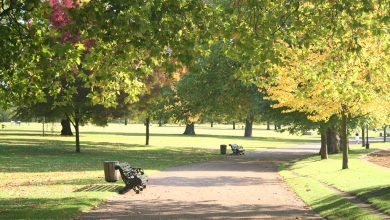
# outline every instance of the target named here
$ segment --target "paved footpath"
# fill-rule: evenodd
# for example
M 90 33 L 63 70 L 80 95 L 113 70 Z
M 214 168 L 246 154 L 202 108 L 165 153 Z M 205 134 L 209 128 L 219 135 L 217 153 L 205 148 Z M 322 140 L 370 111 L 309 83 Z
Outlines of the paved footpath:
M 284 161 L 316 153 L 320 150 L 318 145 L 302 145 L 297 147 L 287 148 L 268 149 L 264 151 L 251 153 L 245 156 L 228 156 L 224 159 L 176 167 L 150 176 L 147 188 L 138 195 L 131 191 L 123 195 L 118 195 L 95 209 L 81 216 L 82 219 L 140 219 L 144 220 L 153 219 L 273 219 L 322 219 L 305 205 L 287 186 L 277 172 L 278 164 Z

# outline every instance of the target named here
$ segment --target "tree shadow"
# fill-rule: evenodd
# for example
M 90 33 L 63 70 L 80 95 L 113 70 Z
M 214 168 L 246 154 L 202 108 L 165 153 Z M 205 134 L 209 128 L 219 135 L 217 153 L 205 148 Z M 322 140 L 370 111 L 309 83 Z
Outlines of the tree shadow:
M 232 140 L 249 140 L 258 141 L 279 142 L 301 143 L 317 143 L 318 141 L 319 140 L 307 139 L 297 139 L 289 138 L 267 137 L 249 137 L 237 136 L 229 135 L 207 134 L 198 134 L 193 136 L 189 136 L 181 134 L 175 134 L 155 133 L 151 133 L 150 136 L 153 137 L 179 137 L 184 138 L 182 137 L 195 138 L 193 139 L 200 138 L 198 139 L 205 138 L 225 139 Z M 146 135 L 142 133 L 119 132 L 110 132 L 109 134 L 111 135 L 128 136 L 143 137 Z M 107 134 L 106 132 L 94 132 L 89 131 L 85 132 L 81 132 L 84 134 Z
M 73 141 L 32 139 L 2 139 L 2 143 L 0 146 L 0 172 L 47 172 L 90 171 L 103 170 L 103 162 L 109 160 L 116 160 L 129 163 L 135 166 L 153 170 L 159 170 L 164 168 L 181 164 L 185 164 L 216 156 L 217 150 L 202 149 L 196 149 L 188 147 L 183 147 L 179 149 L 173 148 L 148 148 L 142 145 L 130 144 L 121 144 L 118 146 L 112 143 L 104 142 L 96 142 L 84 141 L 82 145 L 82 153 L 75 153 Z
M 280 183 L 280 181 L 274 180 L 269 180 L 261 178 L 252 177 L 232 176 L 207 177 L 194 177 L 192 178 L 180 176 L 176 176 L 172 175 L 174 176 L 162 177 L 157 176 L 151 178 L 148 185 L 153 186 L 165 186 L 184 187 L 182 186 L 189 187 L 204 187 L 227 186 L 244 186 L 259 185 L 264 184 L 271 185 Z
M 389 204 L 390 198 L 390 186 L 378 186 L 376 187 L 364 188 L 357 190 L 353 191 L 352 194 L 356 195 L 368 203 L 372 204 L 375 207 L 380 211 L 390 215 L 390 202 Z
M 302 219 L 322 219 L 322 218 L 315 216 L 310 210 L 298 209 L 292 206 L 290 207 L 285 207 L 269 205 L 255 205 L 251 204 L 231 205 L 222 205 L 212 200 L 206 200 L 194 202 L 169 200 L 170 199 L 150 200 L 145 205 L 145 201 L 134 198 L 130 200 L 109 202 L 109 207 L 116 207 L 109 212 L 107 212 L 107 206 L 103 205 L 103 209 L 94 210 L 81 216 L 81 219 L 131 219 L 135 220 L 146 219 L 266 219 Z
M 85 207 L 90 207 L 98 204 L 101 200 L 93 198 L 83 197 L 79 198 L 73 197 L 66 198 L 62 198 L 58 199 L 50 198 L 11 198 L 4 199 L 0 198 L 0 218 L 3 219 L 66 219 L 71 219 L 80 214 Z
M 337 195 L 328 196 L 321 199 L 313 203 L 313 207 L 316 212 L 321 213 L 322 216 L 328 219 L 348 219 L 352 220 L 357 219 L 368 219 L 371 214 L 370 212 L 364 210 L 359 208 L 349 201 Z
M 199 134 L 192 136 L 185 135 L 181 134 L 175 134 L 155 133 L 151 133 L 149 137 L 171 137 L 190 138 L 199 139 L 206 138 L 223 139 L 235 141 L 242 140 L 277 142 L 301 143 L 316 143 L 319 141 L 317 140 L 304 138 L 300 139 L 289 138 L 269 137 L 258 137 L 254 136 L 252 137 L 248 137 L 229 135 L 207 134 Z M 101 135 L 113 135 L 131 137 L 144 137 L 145 135 L 144 133 L 118 132 L 112 132 L 106 133 L 108 132 L 86 131 L 80 131 L 80 137 L 83 137 L 84 134 Z M 38 137 L 38 136 L 42 137 L 42 131 L 22 130 L 8 130 L 13 132 L 0 133 L 0 136 L 13 136 Z M 63 136 L 56 134 L 53 135 L 49 133 L 45 136 L 51 137 L 49 136 L 56 137 L 63 137 L 74 138 L 74 136 Z

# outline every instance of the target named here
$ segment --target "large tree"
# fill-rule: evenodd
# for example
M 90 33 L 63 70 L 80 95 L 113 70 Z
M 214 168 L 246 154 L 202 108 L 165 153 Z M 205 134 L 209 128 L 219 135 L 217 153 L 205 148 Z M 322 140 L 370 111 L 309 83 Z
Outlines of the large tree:
M 76 2 L 72 0 L 51 0 L 35 3 L 32 11 L 28 13 L 24 10 L 19 10 L 15 21 L 23 21 L 18 23 L 26 33 L 18 38 L 24 40 L 14 40 L 17 31 L 10 30 L 1 38 L 6 52 L 5 57 L 11 57 L 1 62 L 8 64 L 1 67 L 2 82 L 0 84 L 0 94 L 3 98 L 1 104 L 12 105 L 32 105 L 46 101 L 49 96 L 53 100 L 53 108 L 60 109 L 70 120 L 76 129 L 76 151 L 80 152 L 78 126 L 92 118 L 85 115 L 92 115 L 94 110 L 104 114 L 108 108 L 115 108 L 119 102 L 129 103 L 137 101 L 144 90 L 144 84 L 148 77 L 157 67 L 162 68 L 166 72 L 171 72 L 185 63 L 191 61 L 191 57 L 197 53 L 196 44 L 202 41 L 203 34 L 207 23 L 207 7 L 203 1 L 162 2 L 158 1 L 88 1 Z M 1 28 L 8 28 L 4 24 Z
M 314 2 L 310 1 L 221 1 L 220 7 L 226 9 L 219 12 L 223 13 L 228 12 L 231 16 L 225 16 L 218 27 L 222 30 L 223 36 L 227 42 L 234 42 L 228 54 L 232 59 L 243 61 L 241 68 L 241 78 L 255 82 L 261 89 L 266 88 L 270 99 L 278 101 L 275 107 L 285 107 L 292 111 L 302 111 L 313 120 L 326 122 L 330 117 L 337 117 L 339 122 L 342 126 L 341 133 L 341 140 L 344 155 L 343 160 L 343 168 L 347 168 L 347 120 L 364 115 L 371 115 L 377 118 L 388 118 L 389 58 L 388 38 L 389 22 L 388 16 L 390 4 L 386 1 L 376 0 L 372 1 L 343 0 L 339 1 Z
M 255 119 L 260 114 L 260 110 L 261 95 L 256 86 L 251 83 L 247 84 L 240 79 L 238 71 L 240 67 L 241 63 L 231 59 L 226 56 L 223 46 L 225 43 L 219 41 L 211 45 L 209 54 L 199 57 L 195 63 L 189 68 L 189 72 L 181 78 L 175 86 L 179 105 L 176 106 L 182 109 L 184 116 L 190 112 L 192 116 L 196 115 L 200 117 L 212 120 L 218 116 L 223 116 L 232 120 L 242 120 L 246 123 L 244 137 L 252 137 L 252 126 Z
M 388 24 L 381 21 L 389 6 L 375 1 L 371 4 L 367 4 L 355 1 L 350 2 L 343 1 L 336 3 L 315 5 L 308 3 L 301 8 L 302 12 L 309 12 L 309 17 L 319 16 L 319 18 L 307 20 L 309 24 L 319 28 L 308 28 L 313 35 L 317 35 L 314 40 L 304 43 L 281 41 L 274 45 L 279 54 L 280 62 L 273 66 L 271 70 L 274 79 L 267 89 L 270 98 L 278 101 L 275 107 L 286 107 L 293 111 L 301 111 L 307 113 L 309 118 L 315 121 L 322 120 L 327 121 L 330 117 L 335 116 L 339 119 L 341 126 L 341 140 L 343 155 L 343 169 L 348 168 L 347 126 L 348 121 L 356 117 L 369 115 L 372 117 L 386 119 L 390 106 L 389 96 L 390 92 L 389 61 L 389 36 L 383 28 Z

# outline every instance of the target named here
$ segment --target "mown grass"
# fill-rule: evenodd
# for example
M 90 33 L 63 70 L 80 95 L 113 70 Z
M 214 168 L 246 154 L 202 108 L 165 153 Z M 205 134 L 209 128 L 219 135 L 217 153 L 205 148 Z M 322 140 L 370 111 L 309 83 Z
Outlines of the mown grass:
M 349 156 L 349 169 L 341 170 L 341 154 L 335 155 L 330 155 L 329 160 L 320 160 L 319 156 L 311 157 L 294 162 L 292 166 L 288 169 L 282 169 L 281 173 L 287 182 L 307 204 L 311 206 L 323 216 L 330 219 L 378 219 L 379 217 L 358 208 L 347 200 L 340 197 L 319 183 L 321 181 L 338 189 L 352 194 L 371 204 L 384 213 L 390 214 L 390 170 L 367 162 L 361 159 L 361 157 L 376 150 L 390 147 L 390 143 L 376 143 L 370 145 L 371 149 L 367 150 L 358 145 L 351 145 L 351 150 Z M 299 176 L 293 175 L 293 172 L 299 174 Z
M 104 182 L 103 161 L 110 160 L 126 161 L 135 166 L 145 168 L 147 175 L 170 167 L 222 157 L 219 153 L 219 144 L 238 143 L 250 151 L 274 147 L 289 146 L 309 142 L 318 141 L 318 136 L 296 136 L 269 131 L 262 126 L 256 126 L 253 132 L 254 138 L 243 138 L 243 129 L 232 130 L 230 126 L 218 125 L 213 128 L 205 125 L 196 127 L 197 136 L 191 137 L 180 135 L 184 130 L 184 126 L 151 127 L 151 146 L 144 146 L 144 125 L 125 125 L 112 124 L 104 128 L 92 126 L 81 127 L 81 154 L 75 154 L 74 137 L 62 137 L 58 135 L 60 128 L 59 124 L 49 124 L 46 128 L 48 136 L 43 137 L 40 124 L 29 124 L 16 125 L 6 124 L 6 128 L 0 131 L 0 219 L 67 219 L 74 218 L 82 212 L 92 208 L 115 194 L 119 185 L 123 185 L 120 181 L 114 184 Z M 93 190 L 87 190 L 89 186 L 98 186 Z

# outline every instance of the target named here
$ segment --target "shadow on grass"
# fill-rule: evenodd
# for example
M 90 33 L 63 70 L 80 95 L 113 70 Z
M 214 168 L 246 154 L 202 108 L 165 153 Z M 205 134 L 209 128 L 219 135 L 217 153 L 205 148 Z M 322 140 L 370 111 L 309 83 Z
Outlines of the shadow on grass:
M 120 144 L 120 146 L 111 143 L 99 142 L 90 142 L 86 141 L 82 142 L 82 153 L 75 153 L 74 143 L 72 141 L 25 139 L 14 140 L 12 139 L 2 139 L 0 146 L 0 172 L 53 172 L 58 171 L 62 172 L 77 171 L 95 171 L 102 170 L 104 161 L 111 160 L 117 160 L 123 162 L 128 162 L 132 165 L 146 169 L 155 170 L 160 170 L 164 168 L 198 161 L 215 157 L 217 156 L 217 150 L 186 148 L 167 148 L 145 147 L 143 145 L 127 144 Z
M 98 204 L 101 200 L 97 199 L 82 197 L 84 198 L 76 198 L 71 197 L 67 198 L 56 199 L 50 198 L 39 198 L 35 199 L 29 198 L 0 199 L 0 215 L 1 219 L 71 219 L 77 215 L 81 214 L 83 208 L 90 207 Z
M 73 192 L 100 192 L 104 191 L 111 192 L 119 192 L 119 190 L 123 188 L 117 185 L 89 185 L 84 187 L 83 187 L 76 190 Z
M 237 140 L 248 140 L 259 141 L 278 142 L 301 143 L 317 143 L 318 140 L 309 139 L 305 138 L 301 139 L 286 138 L 268 137 L 252 137 L 234 136 L 230 135 L 204 134 L 198 134 L 194 136 L 188 136 L 181 134 L 173 134 L 155 133 L 151 133 L 150 136 L 153 137 L 169 137 L 192 138 L 214 138 L 218 139 Z M 118 132 L 97 132 L 87 131 L 85 132 L 81 131 L 81 138 L 83 134 L 102 135 L 115 135 L 119 136 L 138 137 L 144 137 L 145 135 L 144 133 L 140 133 Z M 15 132 L 0 133 L 0 136 L 27 136 L 25 137 L 32 136 L 42 136 L 41 132 L 26 130 L 11 130 Z M 61 137 L 63 136 L 57 135 L 48 135 L 51 136 Z M 73 136 L 68 138 L 74 138 Z
M 258 141 L 279 142 L 301 143 L 307 142 L 314 143 L 318 143 L 318 140 L 308 139 L 296 139 L 288 138 L 266 137 L 248 137 L 227 135 L 205 134 L 198 134 L 194 136 L 188 136 L 181 134 L 169 134 L 155 133 L 151 133 L 150 136 L 153 137 L 179 137 L 184 138 L 182 137 L 193 138 L 210 138 L 236 140 L 249 140 Z M 145 134 L 140 133 L 136 133 L 114 132 L 110 133 L 110 135 L 135 136 L 140 136 L 144 138 Z M 84 134 L 106 134 L 108 133 L 102 132 L 84 132 Z
M 321 213 L 321 215 L 327 219 L 344 219 L 348 220 L 363 219 L 372 219 L 372 214 L 356 206 L 352 203 L 345 199 L 336 195 L 332 195 L 334 196 L 329 196 L 319 200 L 313 203 L 312 206 L 316 212 Z M 377 219 L 382 219 L 378 217 Z
M 42 131 L 28 130 L 8 130 L 4 132 L 0 132 L 0 136 L 33 136 L 48 137 L 64 137 L 66 136 L 61 136 L 59 133 L 55 132 L 54 134 L 50 132 L 46 132 L 45 135 L 45 136 L 42 135 Z
M 365 188 L 354 191 L 352 193 L 356 195 L 360 198 L 371 204 L 379 210 L 389 215 L 390 215 L 390 186 L 380 186 L 382 187 Z

